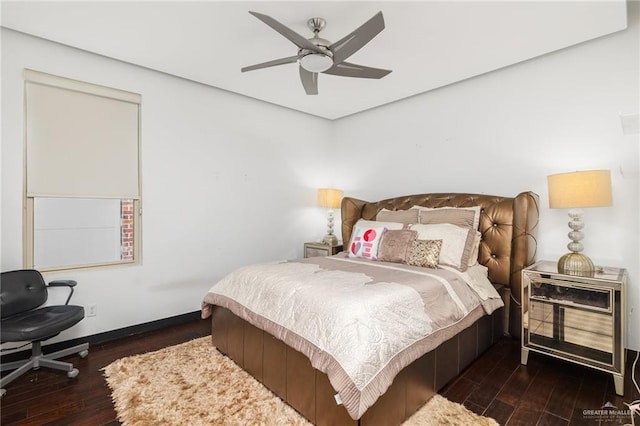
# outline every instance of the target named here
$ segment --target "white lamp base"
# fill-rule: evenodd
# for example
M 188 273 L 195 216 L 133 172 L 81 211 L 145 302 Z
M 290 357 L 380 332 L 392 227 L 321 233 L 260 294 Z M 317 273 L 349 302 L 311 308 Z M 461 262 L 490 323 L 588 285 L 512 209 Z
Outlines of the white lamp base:
M 333 210 L 329 209 L 328 213 L 327 224 L 327 233 L 323 238 L 323 242 L 332 246 L 336 246 L 338 245 L 338 241 L 337 237 L 333 234 Z

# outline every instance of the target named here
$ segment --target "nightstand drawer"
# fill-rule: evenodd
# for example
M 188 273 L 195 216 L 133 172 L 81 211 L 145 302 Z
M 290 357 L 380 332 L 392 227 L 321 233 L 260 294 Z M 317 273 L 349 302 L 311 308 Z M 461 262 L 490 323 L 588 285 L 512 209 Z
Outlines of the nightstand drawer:
M 612 312 L 612 298 L 613 290 L 609 288 L 602 289 L 592 286 L 588 286 L 561 280 L 553 280 L 545 277 L 537 276 L 530 276 L 531 286 L 530 296 L 532 300 L 548 301 L 556 304 L 579 307 L 590 310 Z
M 608 315 L 601 315 L 597 313 L 575 309 L 560 308 L 564 315 L 564 326 L 574 329 L 584 329 L 596 334 L 612 337 L 613 333 L 613 317 Z
M 570 343 L 583 347 L 589 347 L 608 354 L 613 354 L 613 344 L 610 334 L 609 336 L 596 333 L 589 330 L 571 328 L 566 326 L 564 329 L 564 341 Z

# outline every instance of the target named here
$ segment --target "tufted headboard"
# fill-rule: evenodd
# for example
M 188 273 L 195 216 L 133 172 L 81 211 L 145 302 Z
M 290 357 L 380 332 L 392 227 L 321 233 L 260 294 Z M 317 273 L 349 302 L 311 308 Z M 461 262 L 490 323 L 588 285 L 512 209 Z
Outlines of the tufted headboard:
M 516 337 L 520 335 L 521 270 L 535 261 L 537 245 L 536 236 L 539 213 L 539 196 L 532 192 L 523 192 L 514 197 L 506 197 L 478 194 L 454 193 L 438 193 L 402 196 L 374 202 L 369 202 L 348 197 L 343 198 L 341 207 L 343 240 L 347 245 L 350 240 L 353 227 L 360 218 L 374 220 L 378 212 L 383 209 L 396 210 L 404 210 L 416 205 L 427 207 L 460 207 L 481 206 L 479 230 L 482 234 L 479 253 L 479 262 L 488 268 L 489 279 L 496 285 L 502 285 L 511 290 L 511 302 L 509 312 L 509 332 Z

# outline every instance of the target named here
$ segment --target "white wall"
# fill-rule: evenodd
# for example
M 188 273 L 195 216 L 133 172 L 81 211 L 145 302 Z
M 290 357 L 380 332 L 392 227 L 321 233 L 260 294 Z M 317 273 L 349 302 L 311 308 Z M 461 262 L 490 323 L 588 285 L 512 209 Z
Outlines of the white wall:
M 337 183 L 347 195 L 373 200 L 406 194 L 436 192 L 466 192 L 513 196 L 522 191 L 533 191 L 540 195 L 540 223 L 538 233 L 538 259 L 555 260 L 567 251 L 567 210 L 549 210 L 546 176 L 553 173 L 589 169 L 611 169 L 614 207 L 585 210 L 585 252 L 596 264 L 625 267 L 629 270 L 628 302 L 628 346 L 638 350 L 640 346 L 640 281 L 638 236 L 639 228 L 639 135 L 624 136 L 618 113 L 639 113 L 639 3 L 633 2 L 629 11 L 629 30 L 611 35 L 399 102 L 338 121 L 332 130 L 336 167 L 342 180 Z
M 538 259 L 555 259 L 566 251 L 567 211 L 547 209 L 546 176 L 551 173 L 592 168 L 611 168 L 613 175 L 614 207 L 587 210 L 585 250 L 598 264 L 627 267 L 630 273 L 629 322 L 634 324 L 630 331 L 628 346 L 640 350 L 640 333 L 637 328 L 639 303 L 639 137 L 622 135 L 618 113 L 638 113 L 638 4 L 631 4 L 631 29 L 332 123 L 221 91 L 5 30 L 2 31 L 2 271 L 21 267 L 22 139 L 22 69 L 26 67 L 135 92 L 143 95 L 143 266 L 54 274 L 46 278 L 73 277 L 81 283 L 74 301 L 80 304 L 98 303 L 98 316 L 85 319 L 67 338 L 88 335 L 196 310 L 204 293 L 215 280 L 238 265 L 264 260 L 301 256 L 302 242 L 323 236 L 325 214 L 315 207 L 315 187 L 332 186 L 344 189 L 346 195 L 372 200 L 404 194 L 432 192 L 475 192 L 510 196 L 529 189 L 541 195 Z M 328 161 L 326 153 L 332 154 L 333 167 Z
M 45 275 L 47 279 L 70 278 L 79 282 L 73 301 L 82 305 L 97 303 L 97 316 L 88 318 L 56 339 L 63 340 L 98 333 L 198 310 L 203 296 L 214 282 L 235 267 L 260 261 L 298 257 L 302 255 L 303 242 L 320 238 L 325 230 L 325 212 L 316 207 L 316 188 L 332 184 L 326 165 L 325 138 L 330 122 L 180 79 L 7 30 L 2 28 L 2 271 L 22 268 L 23 120 L 23 68 L 29 68 L 142 94 L 142 128 L 143 264 L 139 266 L 108 268 Z M 53 301 L 65 301 L 61 293 Z

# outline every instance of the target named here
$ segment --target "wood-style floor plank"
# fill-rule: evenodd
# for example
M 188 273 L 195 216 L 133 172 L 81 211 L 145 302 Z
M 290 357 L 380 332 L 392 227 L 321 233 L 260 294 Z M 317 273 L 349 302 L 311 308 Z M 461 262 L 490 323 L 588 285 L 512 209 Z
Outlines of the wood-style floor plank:
M 493 370 L 491 370 L 479 384 L 475 391 L 464 402 L 466 406 L 468 403 L 478 405 L 487 408 L 493 400 L 498 394 L 513 373 L 513 371 L 496 366 Z
M 504 337 L 440 392 L 451 400 L 462 403 L 475 413 L 495 418 L 502 425 L 572 426 L 579 425 L 598 425 L 600 420 L 584 416 L 584 410 L 598 410 L 608 401 L 623 411 L 626 403 L 640 398 L 631 381 L 631 365 L 633 358 L 629 356 L 625 385 L 625 397 L 616 396 L 611 375 L 531 352 L 527 366 L 520 365 L 520 341 Z M 80 426 L 119 425 L 101 368 L 122 357 L 156 350 L 210 334 L 210 321 L 195 320 L 189 322 L 91 347 L 89 356 L 84 359 L 74 356 L 68 358 L 81 372 L 76 379 L 68 379 L 65 373 L 43 368 L 26 374 L 7 386 L 7 394 L 1 400 L 0 424 L 7 426 L 27 425 Z M 631 423 L 629 418 L 616 423 Z M 640 376 L 637 368 L 636 377 Z
M 607 403 L 611 403 L 619 410 L 627 410 L 625 403 L 640 399 L 640 395 L 631 381 L 631 368 L 635 357 L 628 357 L 624 384 L 625 396 L 621 397 L 615 394 L 614 382 L 611 374 L 599 371 L 540 354 L 530 353 L 528 365 L 520 365 L 520 341 L 504 338 L 500 342 L 488 351 L 441 392 L 447 398 L 451 392 L 468 408 L 479 414 L 492 417 L 503 425 L 553 425 L 564 426 L 614 424 L 631 424 L 630 416 L 621 416 L 608 419 L 600 418 L 585 414 L 585 410 L 599 410 Z M 471 379 L 475 381 L 481 379 L 476 389 L 470 393 L 466 400 L 461 401 L 457 382 Z M 504 354 L 493 370 L 486 368 L 492 363 L 482 359 L 488 356 L 499 356 Z M 636 368 L 636 377 L 640 377 L 640 364 Z M 482 373 L 487 375 L 481 380 Z M 636 416 L 637 425 L 640 418 Z
M 511 417 L 515 408 L 514 406 L 501 401 L 495 398 L 486 409 L 481 414 L 495 419 L 498 423 L 502 425 L 506 425 Z
M 538 424 L 538 426 L 566 426 L 569 424 L 568 420 L 555 416 L 547 412 L 543 412 L 540 417 Z
M 210 334 L 210 321 L 198 320 L 187 323 L 117 340 L 89 348 L 89 356 L 82 360 L 78 355 L 65 358 L 81 371 L 76 379 L 67 379 L 66 373 L 43 368 L 29 372 L 7 386 L 7 394 L 2 398 L 0 424 L 5 426 L 14 425 L 77 425 L 82 426 L 93 425 L 119 425 L 111 399 L 110 391 L 103 376 L 101 369 L 117 359 L 131 355 L 153 351 Z

